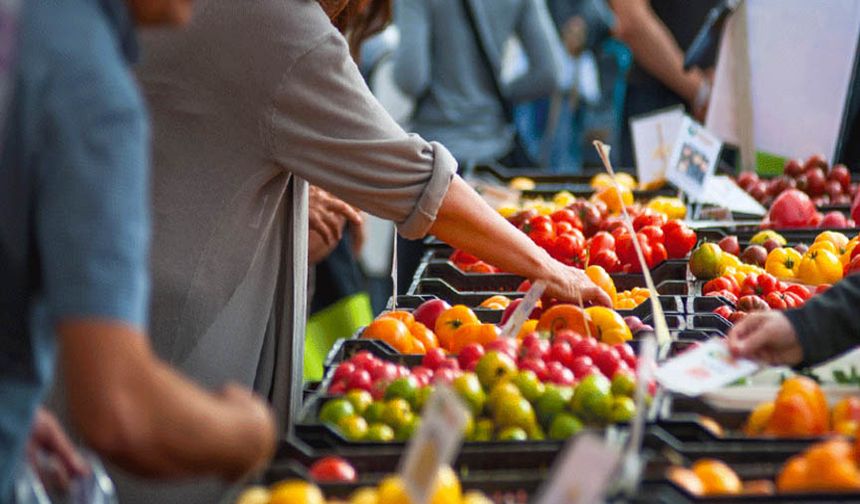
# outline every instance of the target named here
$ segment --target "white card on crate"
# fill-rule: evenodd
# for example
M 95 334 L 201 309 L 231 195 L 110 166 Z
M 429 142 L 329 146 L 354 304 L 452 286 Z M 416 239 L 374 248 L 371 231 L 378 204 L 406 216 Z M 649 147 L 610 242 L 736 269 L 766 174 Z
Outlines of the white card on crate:
M 721 175 L 716 175 L 709 178 L 701 194 L 696 198 L 698 202 L 716 205 L 723 207 L 735 212 L 739 212 L 752 215 L 763 216 L 767 213 L 767 209 L 752 197 L 727 176 Z
M 682 191 L 687 194 L 690 200 L 697 202 L 715 171 L 722 145 L 721 141 L 701 125 L 688 116 L 684 116 L 670 156 L 666 174 L 666 178 Z
M 662 386 L 670 390 L 694 397 L 723 387 L 741 378 L 754 374 L 760 367 L 758 363 L 745 359 L 735 359 L 731 356 L 725 341 L 719 338 L 713 338 L 696 348 L 667 361 L 658 368 L 655 376 Z
M 601 502 L 610 482 L 610 477 L 615 473 L 620 456 L 619 450 L 607 444 L 592 434 L 582 434 L 571 441 L 559 457 L 548 479 L 539 493 L 536 504 L 590 504 Z
M 501 333 L 502 337 L 515 338 L 533 310 L 543 294 L 546 288 L 546 284 L 542 281 L 535 281 L 524 296 L 522 301 L 513 312 L 504 326 Z
M 451 464 L 459 451 L 463 436 L 463 430 L 468 420 L 468 412 L 456 394 L 449 387 L 439 384 L 426 404 L 422 415 L 420 427 L 409 443 L 401 461 L 401 475 L 407 491 L 412 501 L 417 504 L 425 504 L 429 501 L 438 471 L 441 467 Z
M 684 116 L 684 107 L 676 106 L 630 118 L 630 128 L 635 154 L 637 176 L 640 184 L 646 184 L 666 178 L 666 170 L 675 140 L 678 136 L 679 129 Z

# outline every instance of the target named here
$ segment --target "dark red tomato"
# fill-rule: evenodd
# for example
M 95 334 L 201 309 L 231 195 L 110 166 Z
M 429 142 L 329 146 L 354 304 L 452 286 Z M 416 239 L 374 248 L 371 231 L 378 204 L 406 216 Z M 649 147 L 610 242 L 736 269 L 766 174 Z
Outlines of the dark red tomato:
M 695 245 L 697 240 L 697 236 L 695 232 L 677 220 L 671 220 L 661 227 L 664 233 L 664 243 L 669 257 L 674 259 L 683 258 L 692 250 Z
M 855 256 L 844 268 L 844 274 L 845 276 L 857 273 L 860 269 L 860 256 Z M 859 248 L 859 247 L 855 247 L 855 250 Z
M 662 227 L 667 221 L 666 214 L 655 212 L 651 210 L 646 210 L 633 220 L 633 226 L 636 231 L 639 231 L 643 228 L 649 226 Z
M 621 268 L 620 263 L 615 251 L 610 249 L 605 249 L 592 256 L 589 256 L 589 265 L 597 265 L 603 267 L 607 272 L 612 273 L 619 272 Z
M 738 301 L 738 297 L 733 293 L 727 290 L 720 290 L 716 291 L 711 291 L 704 295 L 709 296 L 717 296 L 722 297 L 730 301 L 736 305 Z
M 555 222 L 555 231 L 557 236 L 564 235 L 562 234 L 567 234 L 575 230 L 574 226 L 568 222 L 561 221 L 563 222 Z
M 567 264 L 573 264 L 577 262 L 581 263 L 581 259 L 584 255 L 584 239 L 572 234 L 564 234 L 555 238 L 551 251 L 551 255 L 556 258 Z
M 645 226 L 637 231 L 646 235 L 652 245 L 659 243 L 664 244 L 664 233 L 660 227 L 654 226 Z
M 328 456 L 317 461 L 310 467 L 309 474 L 315 481 L 346 482 L 351 482 L 356 481 L 356 471 L 352 465 L 347 461 L 339 457 L 333 456 Z
M 540 215 L 532 219 L 524 225 L 523 230 L 536 244 L 546 249 L 550 248 L 555 238 L 555 233 L 553 221 L 547 216 Z
M 613 232 L 614 235 L 614 229 L 623 228 L 627 228 L 624 224 L 623 218 L 619 216 L 613 216 L 604 219 L 601 223 L 600 228 L 601 230 Z
M 578 215 L 573 210 L 566 208 L 558 210 L 551 214 L 551 220 L 557 223 L 566 222 L 572 225 L 575 228 L 580 229 L 584 228 L 582 222 Z
M 600 251 L 607 250 L 614 250 L 615 246 L 615 237 L 606 231 L 600 231 L 588 240 L 588 248 L 589 256 L 592 257 L 596 256 Z
M 668 256 L 665 247 L 662 243 L 652 243 L 651 248 L 652 249 L 650 258 L 647 263 L 649 268 L 653 268 L 658 265 L 667 260 Z
M 729 306 L 723 305 L 713 310 L 713 314 L 714 313 L 721 316 L 727 320 L 728 320 L 734 310 L 732 310 Z

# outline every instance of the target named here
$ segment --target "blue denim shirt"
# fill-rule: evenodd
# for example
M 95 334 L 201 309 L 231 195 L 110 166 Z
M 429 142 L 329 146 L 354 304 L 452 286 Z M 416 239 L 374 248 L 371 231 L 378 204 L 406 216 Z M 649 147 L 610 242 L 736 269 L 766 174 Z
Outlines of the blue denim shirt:
M 134 28 L 124 0 L 25 1 L 21 15 L 15 87 L 6 117 L 0 172 L 0 322 L 4 330 L 0 332 L 0 501 L 6 502 L 14 469 L 20 461 L 34 411 L 52 378 L 55 359 L 55 325 L 60 320 L 90 318 L 122 321 L 141 328 L 145 327 L 148 298 L 147 260 L 149 237 L 148 192 L 148 125 L 141 98 L 127 66 L 136 55 Z

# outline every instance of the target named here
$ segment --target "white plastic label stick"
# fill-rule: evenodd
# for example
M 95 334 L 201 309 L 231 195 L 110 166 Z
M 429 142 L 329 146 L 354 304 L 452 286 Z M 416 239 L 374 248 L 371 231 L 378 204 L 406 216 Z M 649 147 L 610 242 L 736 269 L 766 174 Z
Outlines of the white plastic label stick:
M 515 338 L 533 310 L 543 294 L 546 288 L 546 284 L 542 281 L 535 281 L 525 295 L 522 301 L 514 311 L 502 329 L 502 337 Z

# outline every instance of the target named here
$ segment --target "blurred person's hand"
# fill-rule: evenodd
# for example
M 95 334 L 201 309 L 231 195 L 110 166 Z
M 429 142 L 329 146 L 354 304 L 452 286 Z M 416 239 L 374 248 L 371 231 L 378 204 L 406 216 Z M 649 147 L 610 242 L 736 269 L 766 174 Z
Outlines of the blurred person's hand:
M 229 383 L 222 388 L 218 395 L 227 412 L 237 418 L 237 428 L 244 432 L 248 433 L 248 438 L 244 444 L 242 453 L 235 453 L 236 459 L 243 461 L 236 466 L 246 468 L 240 473 L 223 475 L 230 481 L 235 481 L 249 474 L 254 473 L 264 468 L 269 462 L 273 456 L 277 439 L 277 426 L 274 415 L 267 403 L 250 390 L 237 384 Z
M 366 239 L 366 221 L 363 215 L 360 213 L 361 219 L 358 223 L 350 222 L 350 226 L 349 228 L 352 241 L 352 252 L 357 256 L 361 251 Z
M 562 39 L 566 48 L 570 55 L 577 56 L 582 53 L 585 48 L 587 37 L 588 28 L 586 23 L 582 17 L 578 16 L 574 16 L 567 20 L 562 29 Z
M 347 222 L 358 225 L 362 220 L 361 214 L 351 206 L 318 187 L 311 186 L 309 197 L 309 229 L 318 233 L 326 245 L 336 244 L 342 237 L 343 228 Z
M 746 317 L 731 329 L 728 335 L 728 344 L 732 355 L 774 365 L 795 365 L 801 362 L 803 358 L 803 351 L 793 327 L 788 318 L 780 311 L 766 311 L 764 312 L 755 312 Z
M 29 462 L 36 472 L 45 487 L 50 490 L 65 493 L 74 479 L 88 475 L 90 471 L 90 467 L 77 451 L 54 415 L 40 406 L 36 411 L 26 449 Z
M 698 87 L 697 93 L 690 104 L 691 110 L 695 119 L 701 123 L 704 124 L 707 114 L 711 97 L 713 81 L 706 73 L 703 73 Z

